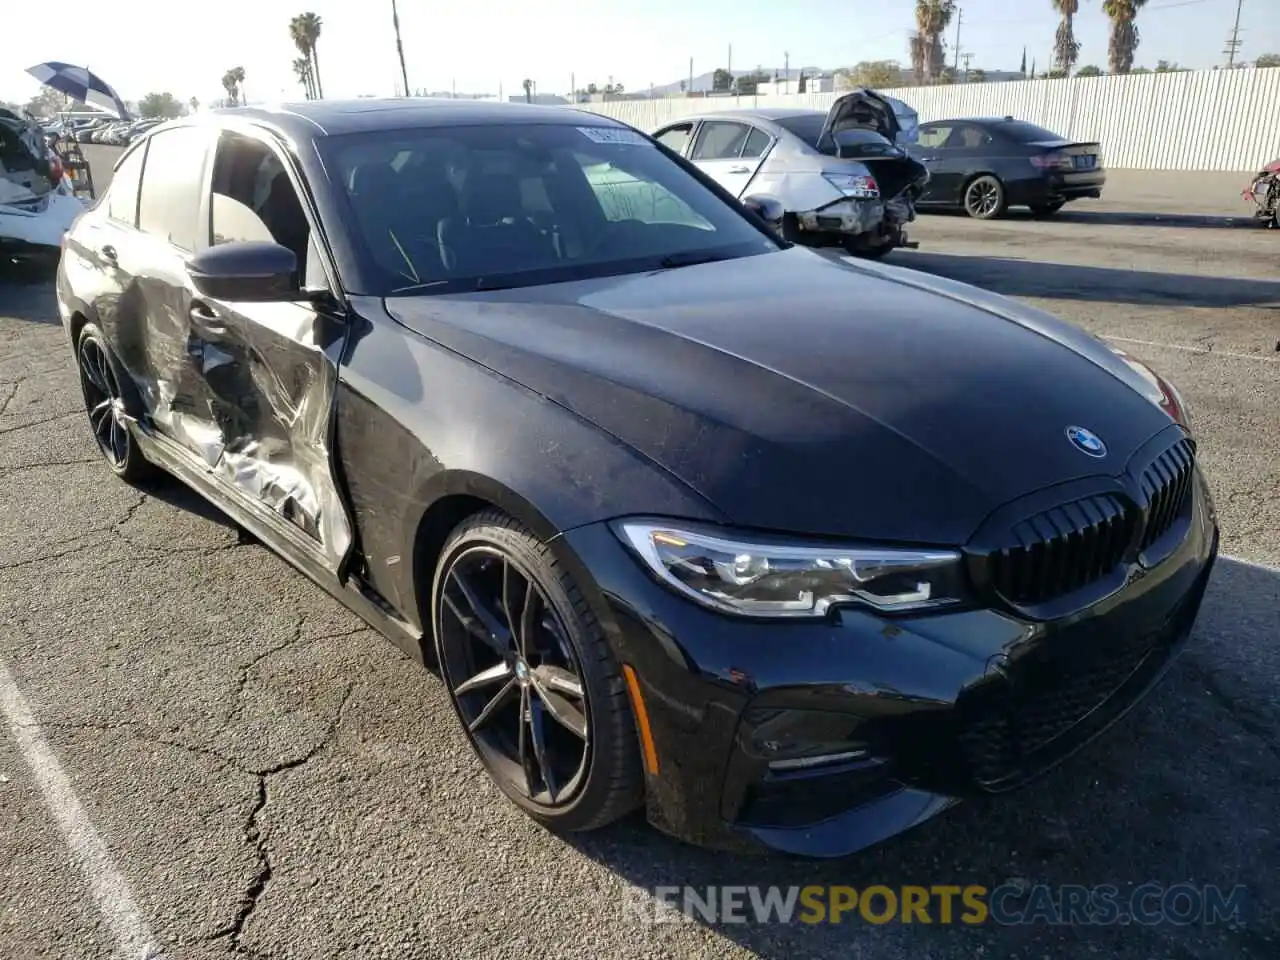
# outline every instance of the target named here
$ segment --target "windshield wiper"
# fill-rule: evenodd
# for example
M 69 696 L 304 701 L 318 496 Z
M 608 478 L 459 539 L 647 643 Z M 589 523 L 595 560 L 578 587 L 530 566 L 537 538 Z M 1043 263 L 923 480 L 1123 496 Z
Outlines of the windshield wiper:
M 671 269 L 724 260 L 733 258 L 733 256 L 721 252 L 703 251 L 687 251 L 680 253 L 668 254 L 661 259 L 658 264 L 661 269 Z

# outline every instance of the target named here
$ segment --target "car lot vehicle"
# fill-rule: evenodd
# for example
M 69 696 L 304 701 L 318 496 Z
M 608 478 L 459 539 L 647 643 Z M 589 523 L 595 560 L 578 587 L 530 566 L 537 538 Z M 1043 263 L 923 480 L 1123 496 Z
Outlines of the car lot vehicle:
M 1269 163 L 1252 178 L 1247 186 L 1242 192 L 1242 198 L 1250 201 L 1254 206 L 1253 214 L 1255 219 L 1270 229 L 1280 228 L 1280 158 Z
M 846 854 L 915 825 L 965 796 L 1020 787 L 1101 732 L 1161 676 L 1188 635 L 1219 546 L 1216 519 L 1184 405 L 1168 382 L 1071 325 L 971 287 L 879 264 L 831 260 L 786 242 L 711 181 L 627 126 L 569 109 L 456 101 L 360 99 L 217 111 L 157 128 L 122 154 L 104 198 L 70 231 L 57 282 L 59 309 L 78 362 L 88 420 L 110 469 L 135 482 L 157 465 L 189 484 L 423 664 L 436 664 L 467 737 L 502 791 L 539 822 L 564 832 L 600 826 L 643 804 L 652 823 L 693 843 L 828 856 Z M 610 201 L 604 165 L 651 185 L 660 216 Z
M 976 219 L 1000 218 L 1011 206 L 1027 206 L 1035 216 L 1050 217 L 1076 198 L 1100 198 L 1106 179 L 1099 143 L 1071 141 L 1041 127 L 1012 117 L 940 120 L 920 125 L 918 141 L 909 148 L 912 155 L 928 166 L 931 178 L 917 205 L 923 210 L 931 208 L 959 209 Z
M 711 112 L 670 123 L 654 131 L 655 138 L 686 158 L 735 197 L 772 197 L 784 207 L 783 234 L 791 241 L 813 246 L 839 244 L 852 254 L 875 259 L 898 247 L 911 246 L 905 226 L 915 218 L 914 204 L 929 176 L 925 167 L 907 154 L 905 146 L 915 136 L 916 114 L 904 103 L 869 90 L 856 90 L 836 99 L 828 111 L 775 108 L 741 109 Z
M 84 208 L 67 176 L 61 157 L 47 144 L 45 132 L 37 122 L 0 108 L 0 259 L 54 261 L 58 256 L 63 235 Z

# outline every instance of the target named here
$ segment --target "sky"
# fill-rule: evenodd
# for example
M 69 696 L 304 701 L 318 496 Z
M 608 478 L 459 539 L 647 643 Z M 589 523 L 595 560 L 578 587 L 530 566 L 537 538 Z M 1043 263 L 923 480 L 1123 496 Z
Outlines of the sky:
M 568 93 L 572 77 L 578 87 L 615 81 L 634 91 L 687 77 L 692 56 L 695 75 L 726 65 L 731 44 L 733 68 L 781 67 L 788 52 L 791 66 L 840 67 L 866 60 L 896 59 L 906 64 L 913 0 L 650 0 L 640 4 L 601 0 L 554 0 L 550 3 L 480 0 L 448 4 L 403 0 L 398 7 L 411 89 L 518 95 L 524 76 L 534 80 L 540 93 Z M 326 97 L 394 94 L 400 77 L 388 0 L 225 0 L 167 5 L 151 0 L 59 0 L 55 17 L 45 3 L 8 3 L 0 18 L 7 38 L 23 37 L 22 54 L 0 57 L 0 99 L 24 103 L 40 89 L 23 68 L 48 59 L 87 65 L 131 101 L 162 90 L 207 103 L 224 95 L 219 80 L 228 67 L 244 66 L 249 101 L 295 99 L 301 95 L 290 65 L 296 54 L 288 35 L 290 17 L 309 9 L 323 19 L 318 61 Z M 1056 20 L 1050 0 L 961 0 L 960 49 L 972 55 L 972 68 L 1017 70 L 1023 51 L 1043 70 L 1050 61 Z M 1152 67 L 1160 58 L 1198 69 L 1226 62 L 1223 50 L 1235 16 L 1237 0 L 1151 0 L 1137 20 L 1142 37 L 1137 62 Z M 1275 16 L 1277 0 L 1243 0 L 1241 57 L 1280 52 L 1280 17 Z M 1079 64 L 1106 65 L 1107 25 L 1099 0 L 1082 0 L 1075 30 L 1082 47 Z

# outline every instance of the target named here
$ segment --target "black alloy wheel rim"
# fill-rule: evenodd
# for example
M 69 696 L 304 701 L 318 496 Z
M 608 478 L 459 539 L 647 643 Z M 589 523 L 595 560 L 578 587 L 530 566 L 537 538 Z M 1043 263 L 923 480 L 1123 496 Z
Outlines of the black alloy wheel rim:
M 968 192 L 968 206 L 974 213 L 983 216 L 988 216 L 996 211 L 998 204 L 999 188 L 993 181 L 983 179 L 976 182 L 971 185 Z
M 100 450 L 115 469 L 123 469 L 128 459 L 131 441 L 125 422 L 125 409 L 117 378 L 103 346 L 91 336 L 82 343 L 79 354 L 79 368 L 85 401 L 91 427 Z
M 582 675 L 564 624 L 534 579 L 517 563 L 495 547 L 479 546 L 466 549 L 452 560 L 440 588 L 436 621 L 441 643 L 441 673 L 460 714 L 487 766 L 520 794 L 545 808 L 562 808 L 572 803 L 585 784 L 591 745 L 588 705 Z

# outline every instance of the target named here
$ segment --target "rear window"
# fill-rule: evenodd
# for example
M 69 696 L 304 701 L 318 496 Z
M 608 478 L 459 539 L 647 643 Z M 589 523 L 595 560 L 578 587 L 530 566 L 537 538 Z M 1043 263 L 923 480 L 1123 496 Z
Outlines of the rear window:
M 1058 134 L 1039 126 L 1024 121 L 1004 121 L 995 126 L 998 131 L 1018 142 L 1025 143 L 1034 143 L 1048 141 L 1061 141 L 1065 138 Z
M 774 122 L 803 141 L 811 147 L 817 148 L 819 138 L 825 123 L 826 115 L 821 113 L 812 113 L 777 119 Z

